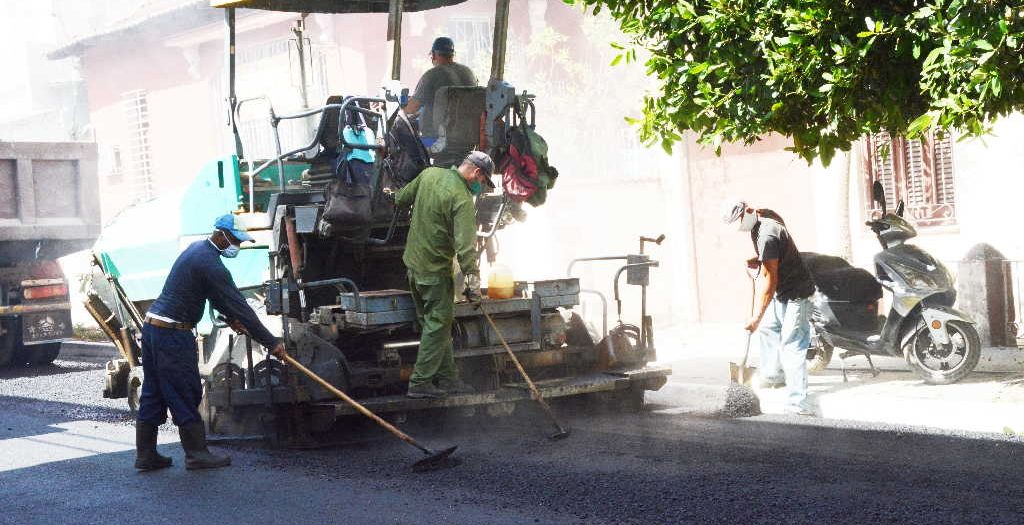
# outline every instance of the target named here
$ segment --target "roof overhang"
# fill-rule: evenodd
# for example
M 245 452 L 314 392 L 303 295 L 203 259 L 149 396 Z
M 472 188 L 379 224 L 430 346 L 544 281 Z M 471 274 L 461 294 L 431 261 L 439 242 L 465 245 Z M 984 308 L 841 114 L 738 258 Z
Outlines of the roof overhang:
M 390 0 L 210 0 L 210 6 L 220 8 L 234 8 L 257 9 L 276 11 L 310 13 L 389 13 Z M 402 11 L 407 12 L 421 11 L 460 4 L 467 0 L 404 0 Z

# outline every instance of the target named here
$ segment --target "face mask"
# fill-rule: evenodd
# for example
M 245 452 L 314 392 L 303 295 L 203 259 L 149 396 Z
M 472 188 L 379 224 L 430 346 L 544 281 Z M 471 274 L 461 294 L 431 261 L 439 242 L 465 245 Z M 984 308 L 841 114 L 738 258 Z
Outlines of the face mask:
M 240 246 L 230 244 L 228 247 L 221 251 L 221 256 L 228 258 L 234 258 L 238 255 L 240 250 Z
M 757 222 L 757 216 L 756 212 L 746 212 L 746 210 L 738 223 L 738 230 L 744 232 L 751 231 Z
M 472 194 L 475 195 L 480 195 L 482 191 L 482 186 L 480 182 L 478 181 L 474 181 L 470 186 L 469 188 Z

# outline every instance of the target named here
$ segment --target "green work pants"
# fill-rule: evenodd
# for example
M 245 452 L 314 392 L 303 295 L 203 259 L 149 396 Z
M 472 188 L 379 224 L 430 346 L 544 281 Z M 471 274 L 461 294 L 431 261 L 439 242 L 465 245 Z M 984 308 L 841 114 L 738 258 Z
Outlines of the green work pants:
M 452 274 L 419 274 L 408 271 L 409 286 L 416 309 L 417 318 L 421 331 L 421 340 L 413 372 L 409 382 L 409 386 L 418 386 L 430 383 L 437 379 L 457 379 L 457 371 L 453 355 L 452 328 L 454 309 L 454 283 Z

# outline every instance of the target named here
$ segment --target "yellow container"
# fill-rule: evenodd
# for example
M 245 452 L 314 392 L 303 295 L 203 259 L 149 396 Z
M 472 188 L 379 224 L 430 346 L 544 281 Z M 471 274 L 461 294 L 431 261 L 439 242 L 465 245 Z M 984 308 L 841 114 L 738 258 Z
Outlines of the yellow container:
M 487 294 L 490 299 L 506 299 L 514 297 L 515 284 L 511 269 L 504 265 L 498 265 L 493 266 L 487 284 Z

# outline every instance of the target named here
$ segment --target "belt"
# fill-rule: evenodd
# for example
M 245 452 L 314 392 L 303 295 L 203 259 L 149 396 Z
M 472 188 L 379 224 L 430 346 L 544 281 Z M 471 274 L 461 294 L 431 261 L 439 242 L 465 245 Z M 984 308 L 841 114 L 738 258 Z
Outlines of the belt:
M 173 329 L 185 331 L 191 331 L 195 325 L 180 322 L 172 323 L 167 322 L 151 317 L 145 317 L 145 323 L 150 324 L 157 327 Z

